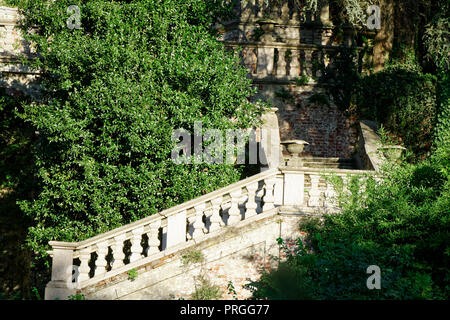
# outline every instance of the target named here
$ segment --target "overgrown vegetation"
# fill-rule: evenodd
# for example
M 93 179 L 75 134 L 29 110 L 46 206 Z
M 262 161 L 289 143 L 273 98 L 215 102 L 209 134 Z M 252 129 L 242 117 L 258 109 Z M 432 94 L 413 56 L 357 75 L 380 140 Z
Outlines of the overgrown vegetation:
M 419 165 L 405 164 L 397 168 L 390 167 L 384 172 L 385 178 L 380 184 L 370 180 L 365 186 L 365 192 L 360 189 L 355 180 L 349 188 L 352 192 L 351 196 L 341 193 L 340 204 L 343 210 L 340 214 L 324 215 L 323 221 L 315 220 L 308 221 L 301 226 L 302 231 L 307 232 L 308 236 L 305 242 L 299 241 L 295 253 L 285 247 L 287 258 L 277 270 L 263 274 L 261 280 L 248 285 L 256 298 L 281 299 L 448 299 L 450 294 L 450 272 L 448 267 L 450 262 L 450 248 L 448 242 L 450 235 L 450 177 L 442 172 L 440 162 L 433 159 Z M 368 275 L 365 270 L 371 265 L 378 265 L 381 270 L 381 290 L 369 290 L 366 285 Z
M 186 253 L 187 254 L 182 255 L 181 260 L 182 264 L 185 266 L 192 264 L 200 263 L 204 261 L 204 257 L 202 252 L 199 250 L 191 250 Z
M 3 215 L 2 227 L 17 231 L 17 247 L 1 249 L 24 253 L 26 264 L 34 270 L 33 283 L 41 289 L 48 280 L 48 240 L 79 241 L 149 215 L 236 181 L 246 174 L 244 166 L 195 164 L 191 165 L 176 165 L 169 159 L 175 143 L 171 139 L 173 129 L 184 128 L 192 132 L 195 121 L 202 121 L 203 129 L 213 128 L 222 129 L 247 128 L 257 124 L 262 107 L 249 103 L 248 99 L 254 91 L 244 69 L 233 55 L 225 50 L 215 37 L 216 31 L 210 28 L 214 19 L 230 15 L 230 7 L 223 1 L 196 1 L 151 0 L 115 1 L 97 0 L 87 1 L 7 0 L 9 6 L 18 6 L 24 17 L 22 21 L 26 37 L 34 46 L 39 54 L 36 59 L 24 63 L 43 72 L 40 82 L 42 92 L 39 100 L 12 98 L 1 92 L 0 109 L 2 113 L 0 138 L 1 152 L 0 174 L 2 191 L 1 203 Z M 67 28 L 68 5 L 78 5 L 81 10 L 81 29 Z M 20 297 L 30 297 L 29 275 L 23 275 L 28 282 L 20 286 Z M 4 280 L 5 286 L 16 287 L 15 283 Z M 30 261 L 28 251 L 32 257 L 39 261 Z M 32 33 L 31 26 L 38 28 Z
M 404 28 L 396 24 L 397 37 L 389 41 L 395 45 L 385 69 L 375 73 L 370 70 L 365 74 L 359 74 L 353 49 L 345 49 L 337 53 L 339 59 L 328 69 L 324 70 L 322 81 L 326 80 L 336 90 L 332 93 L 334 102 L 345 112 L 356 112 L 362 117 L 378 121 L 385 144 L 402 143 L 410 150 L 409 163 L 388 164 L 381 173 L 381 181 L 368 180 L 364 188 L 353 178 L 346 192 L 341 184 L 335 184 L 342 210 L 341 214 L 325 215 L 322 220 L 313 219 L 301 224 L 301 230 L 307 233 L 306 239 L 298 239 L 297 246 L 294 252 L 280 240 L 281 245 L 287 256 L 278 269 L 263 273 L 261 279 L 247 285 L 256 299 L 431 299 L 448 300 L 450 293 L 450 249 L 449 245 L 450 233 L 450 119 L 448 64 L 448 27 L 449 1 L 435 1 L 419 19 L 417 7 L 425 5 L 426 1 L 409 2 L 400 1 L 394 5 L 396 9 L 405 6 L 399 15 L 407 19 Z M 366 284 L 368 278 L 367 269 L 372 264 L 381 268 L 381 289 L 369 289 Z M 412 16 L 406 17 L 407 5 L 411 5 Z M 407 34 L 410 25 L 415 25 L 414 32 Z M 414 39 L 414 45 L 404 41 Z M 423 21 L 431 21 L 430 25 L 424 25 Z M 388 38 L 384 29 L 380 34 Z
M 203 121 L 203 128 L 244 128 L 255 124 L 261 110 L 246 100 L 253 92 L 244 69 L 238 66 L 238 60 L 224 50 L 209 27 L 215 17 L 228 15 L 231 10 L 220 1 L 186 0 L 83 1 L 9 0 L 6 4 L 19 5 L 25 17 L 23 28 L 41 55 L 29 65 L 44 70 L 42 99 L 37 101 L 0 94 L 0 173 L 2 221 L 2 239 L 17 237 L 14 248 L 2 248 L 2 254 L 23 252 L 26 269 L 16 260 L 8 266 L 28 273 L 28 266 L 41 272 L 42 268 L 29 258 L 22 244 L 28 227 L 27 244 L 43 264 L 47 262 L 47 241 L 52 240 L 78 241 L 138 219 L 238 180 L 243 174 L 243 167 L 215 165 L 175 165 L 168 159 L 174 144 L 171 140 L 172 129 L 183 128 L 192 131 L 194 121 Z M 376 60 L 362 75 L 354 48 L 338 50 L 329 68 L 323 68 L 321 81 L 331 87 L 333 101 L 343 110 L 379 122 L 386 143 L 402 143 L 410 150 L 409 163 L 388 167 L 380 184 L 370 180 L 363 192 L 354 180 L 347 195 L 340 186 L 342 214 L 325 216 L 323 221 L 312 220 L 301 226 L 309 235 L 305 242 L 299 240 L 297 250 L 292 252 L 280 242 L 288 257 L 277 270 L 262 275 L 261 280 L 250 284 L 255 298 L 288 299 L 449 299 L 449 269 L 450 146 L 449 31 L 449 1 L 386 0 L 387 15 L 397 15 L 393 27 L 387 21 L 366 53 L 390 57 L 383 71 Z M 332 0 L 332 12 L 339 12 L 339 23 L 356 25 L 366 21 L 365 7 L 373 1 Z M 196 279 L 193 299 L 218 299 L 222 291 L 203 275 Z M 18 292 L 0 291 L 0 298 L 40 298 L 42 294 L 25 281 Z M 368 290 L 366 268 L 374 264 L 380 266 L 382 273 L 382 290 Z M 79 5 L 82 14 L 80 30 L 66 28 L 68 5 Z M 185 265 L 203 262 L 201 254 L 192 252 L 184 257 Z M 32 284 L 41 287 L 48 279 L 37 272 Z M 317 0 L 298 1 L 308 8 L 317 9 Z M 304 75 L 295 82 L 304 86 L 310 79 Z M 31 26 L 39 26 L 37 33 L 28 33 Z M 316 103 L 325 103 L 323 97 L 315 96 Z M 15 284 L 10 278 L 3 286 Z M 289 99 L 285 91 L 280 96 Z
M 223 293 L 219 286 L 216 285 L 212 283 L 211 282 L 207 277 L 200 275 L 196 280 L 195 291 L 191 294 L 191 298 L 194 300 L 219 300 L 222 296 Z
M 260 107 L 248 102 L 247 98 L 253 93 L 245 70 L 231 53 L 227 53 L 208 27 L 215 15 L 224 11 L 221 1 L 103 1 L 25 1 L 18 1 L 25 18 L 23 28 L 28 31 L 30 26 L 38 26 L 37 32 L 25 34 L 40 54 L 38 59 L 27 62 L 33 67 L 45 71 L 40 83 L 44 89 L 41 100 L 26 104 L 19 117 L 39 132 L 31 148 L 36 166 L 36 193 L 33 199 L 21 201 L 21 209 L 34 222 L 29 231 L 28 243 L 41 257 L 45 257 L 48 240 L 77 241 L 131 222 L 241 179 L 243 168 L 230 165 L 176 165 L 169 157 L 175 144 L 171 138 L 173 129 L 184 128 L 193 132 L 194 121 L 202 121 L 204 128 L 226 129 L 251 127 L 257 123 Z M 68 18 L 66 10 L 69 5 L 78 5 L 81 10 L 81 29 L 70 29 L 65 25 Z
M 193 276 L 194 284 L 194 290 L 190 296 L 191 299 L 196 300 L 217 300 L 222 297 L 223 293 L 219 286 L 213 283 L 205 271 L 204 266 L 205 258 L 201 250 L 193 249 L 187 252 L 181 256 L 181 263 L 185 273 L 189 272 L 189 269 L 194 265 L 198 265 L 195 267 L 200 269 L 197 275 Z
M 133 268 L 134 269 L 129 270 L 128 273 L 128 279 L 132 281 L 136 279 L 138 276 L 138 272 L 137 270 Z

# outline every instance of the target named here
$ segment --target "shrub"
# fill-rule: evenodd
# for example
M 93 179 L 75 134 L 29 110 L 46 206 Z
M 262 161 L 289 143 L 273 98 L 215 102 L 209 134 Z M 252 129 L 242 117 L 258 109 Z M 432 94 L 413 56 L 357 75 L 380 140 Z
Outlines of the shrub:
M 194 300 L 217 300 L 221 298 L 223 293 L 219 286 L 212 284 L 210 280 L 204 276 L 199 276 L 199 277 L 196 281 L 196 287 L 195 291 L 191 294 L 191 298 Z
M 401 137 L 405 146 L 416 155 L 416 159 L 424 158 L 430 151 L 432 145 L 436 113 L 436 77 L 430 74 L 424 74 L 419 71 L 396 66 L 375 74 L 363 77 L 355 90 L 355 101 L 360 118 L 373 120 L 384 125 L 387 130 L 396 135 Z
M 42 100 L 26 105 L 21 117 L 38 131 L 37 141 L 33 146 L 39 188 L 34 200 L 21 202 L 21 208 L 35 223 L 30 229 L 28 242 L 41 256 L 45 256 L 48 240 L 78 241 L 134 221 L 236 181 L 241 177 L 242 168 L 229 165 L 177 165 L 170 160 L 170 153 L 175 144 L 171 139 L 172 130 L 182 127 L 192 132 L 195 121 L 203 121 L 203 129 L 212 128 L 222 129 L 247 128 L 256 124 L 261 110 L 246 99 L 254 92 L 244 68 L 239 65 L 238 58 L 225 51 L 208 27 L 216 13 L 224 11 L 220 1 L 183 0 L 139 1 L 67 1 L 25 0 L 20 2 L 25 19 L 23 29 L 28 32 L 30 26 L 38 26 L 37 32 L 25 34 L 35 46 L 40 56 L 28 63 L 44 72 L 41 83 L 43 89 Z M 69 16 L 66 12 L 68 5 L 78 5 L 81 10 L 81 29 L 68 29 L 66 23 Z

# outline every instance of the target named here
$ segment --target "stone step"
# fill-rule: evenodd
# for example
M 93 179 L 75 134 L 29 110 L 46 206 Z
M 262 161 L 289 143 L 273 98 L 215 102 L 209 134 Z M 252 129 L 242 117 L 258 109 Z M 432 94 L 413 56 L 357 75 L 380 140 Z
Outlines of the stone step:
M 357 169 L 356 165 L 353 159 L 349 158 L 333 158 L 311 157 L 301 157 L 303 162 L 303 166 L 313 168 L 319 168 L 342 169 Z
M 346 169 L 356 169 L 354 165 L 350 164 L 332 163 L 311 162 L 310 162 L 305 162 L 303 163 L 304 167 L 317 168 L 327 168 Z

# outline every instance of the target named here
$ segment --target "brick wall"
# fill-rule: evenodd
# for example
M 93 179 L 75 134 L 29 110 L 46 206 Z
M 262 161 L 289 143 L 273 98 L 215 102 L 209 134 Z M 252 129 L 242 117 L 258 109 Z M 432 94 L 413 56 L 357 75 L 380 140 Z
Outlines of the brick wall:
M 323 88 L 313 85 L 306 85 L 302 86 L 273 84 L 269 85 L 265 84 L 259 84 L 259 98 L 270 99 L 278 109 L 277 113 L 279 122 L 281 141 L 285 140 L 298 139 L 307 141 L 310 145 L 306 146 L 302 156 L 330 157 L 351 158 L 355 150 L 355 146 L 358 135 L 357 124 L 357 116 L 347 116 L 335 106 L 328 92 Z M 319 102 L 312 102 L 308 100 L 314 95 L 321 99 L 326 98 L 329 105 Z M 281 90 L 285 90 L 283 95 L 286 96 L 289 91 L 289 97 L 283 99 L 279 97 Z

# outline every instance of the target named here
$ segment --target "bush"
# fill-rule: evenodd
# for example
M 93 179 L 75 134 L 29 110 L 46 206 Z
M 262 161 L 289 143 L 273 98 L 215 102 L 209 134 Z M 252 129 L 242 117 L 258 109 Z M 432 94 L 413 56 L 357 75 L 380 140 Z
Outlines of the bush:
M 375 74 L 362 77 L 355 90 L 355 104 L 360 118 L 373 120 L 384 125 L 390 132 L 402 138 L 405 147 L 416 155 L 415 159 L 422 159 L 430 152 L 434 136 L 434 127 L 436 119 L 436 77 L 430 74 L 424 74 L 419 71 L 405 68 L 401 66 L 395 66 Z
M 39 56 L 29 64 L 44 71 L 41 84 L 44 90 L 42 100 L 26 105 L 21 117 L 36 128 L 38 136 L 33 148 L 39 185 L 38 193 L 33 201 L 23 201 L 20 208 L 34 220 L 28 239 L 32 248 L 43 257 L 49 240 L 78 241 L 134 221 L 241 179 L 242 168 L 229 165 L 177 165 L 170 160 L 170 153 L 174 146 L 171 136 L 173 129 L 184 128 L 192 132 L 195 121 L 203 121 L 203 129 L 212 128 L 222 129 L 247 128 L 256 124 L 261 110 L 246 100 L 253 92 L 245 70 L 231 53 L 227 53 L 208 28 L 215 14 L 224 10 L 219 1 L 183 0 L 137 1 L 65 1 L 20 1 L 25 18 L 23 29 L 38 25 L 36 33 L 27 32 L 27 37 L 37 48 Z M 78 5 L 81 10 L 81 29 L 69 29 L 66 24 L 69 15 L 66 11 L 69 5 Z
M 286 299 L 448 299 L 450 294 L 449 280 L 450 250 L 448 240 L 450 236 L 450 176 L 443 174 L 440 162 L 429 161 L 416 165 L 409 164 L 396 168 L 389 168 L 383 181 L 377 184 L 368 183 L 364 192 L 353 189 L 353 199 L 341 202 L 343 209 L 341 214 L 325 215 L 323 221 L 314 219 L 304 222 L 301 227 L 309 235 L 303 243 L 300 239 L 294 254 L 286 248 L 287 260 L 281 263 L 279 268 L 263 275 L 260 280 L 249 284 L 255 298 Z M 366 272 L 369 265 L 378 265 L 381 270 L 381 290 L 369 290 L 365 284 L 369 276 Z

